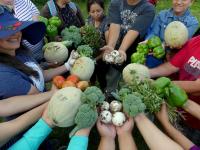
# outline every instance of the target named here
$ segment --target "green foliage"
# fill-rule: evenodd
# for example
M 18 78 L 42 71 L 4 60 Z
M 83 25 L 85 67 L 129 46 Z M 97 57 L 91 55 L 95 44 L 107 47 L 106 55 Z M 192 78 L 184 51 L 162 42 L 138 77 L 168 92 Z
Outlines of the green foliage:
M 105 99 L 105 97 L 101 90 L 97 87 L 95 86 L 90 86 L 92 87 L 88 87 L 82 94 L 81 99 L 82 102 L 88 104 L 93 107 L 98 106 L 96 105 L 102 104 Z
M 66 28 L 62 30 L 61 35 L 63 40 L 66 41 L 64 40 L 71 41 L 74 43 L 75 47 L 79 47 L 78 46 L 81 42 L 82 40 L 79 28 L 78 28 L 74 26 L 70 26 L 69 28 Z
M 77 114 L 76 115 L 75 120 L 76 126 L 71 132 L 69 135 L 71 137 L 80 129 L 87 128 L 92 126 L 96 123 L 98 116 L 98 114 L 96 108 L 95 109 L 93 108 L 88 104 L 84 104 L 80 106 Z
M 134 117 L 138 114 L 144 112 L 146 108 L 145 104 L 142 102 L 141 98 L 133 94 L 128 94 L 123 101 L 123 108 L 124 112 L 126 112 L 129 116 Z
M 92 48 L 96 50 L 97 50 L 102 46 L 101 43 L 101 36 L 99 31 L 97 30 L 96 29 L 93 25 L 86 25 L 82 27 L 81 27 L 80 31 L 82 36 L 82 42 L 85 44 L 87 44 Z
M 89 57 L 91 58 L 93 56 L 93 52 L 92 48 L 88 45 L 80 45 L 79 47 L 78 45 L 77 51 L 82 58 L 82 56 Z

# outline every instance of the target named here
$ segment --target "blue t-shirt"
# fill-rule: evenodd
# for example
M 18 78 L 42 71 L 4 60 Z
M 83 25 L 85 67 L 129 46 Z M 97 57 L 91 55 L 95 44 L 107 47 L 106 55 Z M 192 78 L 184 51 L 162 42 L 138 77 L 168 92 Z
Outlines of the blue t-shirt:
M 148 31 L 148 35 L 147 33 L 146 39 L 148 39 L 155 35 L 156 36 L 160 37 L 160 38 L 163 43 L 164 39 L 164 33 L 165 29 L 169 23 L 173 22 L 174 21 L 179 21 L 181 22 L 187 27 L 189 35 L 189 38 L 191 38 L 197 29 L 198 27 L 198 21 L 196 17 L 192 16 L 192 15 L 189 10 L 189 9 L 181 16 L 175 16 L 173 12 L 173 9 L 167 9 L 169 10 L 164 10 L 159 13 L 155 18 L 152 24 L 150 29 Z M 146 60 L 146 64 L 149 68 L 153 68 L 163 63 L 164 62 L 163 59 L 158 59 L 151 55 L 148 55 Z
M 43 74 L 41 69 L 34 59 L 30 56 L 24 53 L 17 53 L 16 56 L 18 60 L 19 60 L 28 66 L 32 68 L 38 72 L 38 77 L 28 76 L 22 72 L 12 67 L 6 65 L 0 64 L 0 100 L 14 96 L 22 95 L 26 95 L 29 91 L 31 87 L 31 85 L 34 85 L 40 92 L 44 91 L 44 79 Z

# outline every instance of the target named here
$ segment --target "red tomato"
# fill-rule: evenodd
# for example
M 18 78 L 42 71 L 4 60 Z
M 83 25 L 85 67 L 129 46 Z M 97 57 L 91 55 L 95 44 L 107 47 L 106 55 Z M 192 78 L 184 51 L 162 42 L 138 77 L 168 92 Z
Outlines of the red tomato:
M 62 85 L 62 88 L 69 87 L 76 87 L 75 83 L 74 83 L 71 81 L 64 81 Z
M 76 84 L 77 83 L 79 82 L 79 77 L 75 75 L 69 75 L 66 80 L 69 81 L 71 81 Z
M 65 79 L 63 76 L 55 76 L 53 79 L 53 83 L 56 87 L 60 89 L 61 87 L 62 89 L 62 84 L 64 83 Z

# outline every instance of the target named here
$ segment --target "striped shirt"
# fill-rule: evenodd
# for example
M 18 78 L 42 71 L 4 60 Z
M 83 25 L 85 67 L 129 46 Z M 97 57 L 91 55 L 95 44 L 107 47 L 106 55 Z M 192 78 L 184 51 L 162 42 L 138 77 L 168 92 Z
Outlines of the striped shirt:
M 29 0 L 15 0 L 14 5 L 15 17 L 22 21 L 31 21 L 33 16 L 38 16 L 40 14 L 39 11 L 35 5 Z
M 36 6 L 29 0 L 14 0 L 14 5 L 15 17 L 22 21 L 31 21 L 33 20 L 33 16 L 39 16 L 40 14 L 40 13 Z M 23 40 L 22 43 L 26 48 L 32 52 L 33 56 L 37 61 L 41 61 L 41 60 L 43 57 L 43 53 L 42 48 L 44 44 L 43 40 L 42 40 L 38 43 L 35 45 L 30 44 L 27 40 Z

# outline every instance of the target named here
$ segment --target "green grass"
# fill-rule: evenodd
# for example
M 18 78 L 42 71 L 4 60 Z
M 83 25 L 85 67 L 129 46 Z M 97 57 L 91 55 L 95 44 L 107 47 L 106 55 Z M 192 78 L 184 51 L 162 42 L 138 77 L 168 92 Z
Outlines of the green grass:
M 195 0 L 191 7 L 191 11 L 194 16 L 196 16 L 200 23 L 200 0 Z M 170 8 L 171 4 L 171 1 L 173 0 L 159 0 L 159 1 L 156 7 L 156 11 L 159 12 L 161 10 Z M 79 6 L 83 14 L 84 18 L 87 18 L 88 14 L 86 8 L 86 0 L 71 0 L 75 2 L 79 5 Z M 43 8 L 42 7 L 46 2 L 46 0 L 33 0 L 33 1 L 36 5 L 38 8 L 39 9 Z M 105 0 L 105 1 L 106 11 L 108 6 L 108 5 L 110 1 L 111 0 Z

